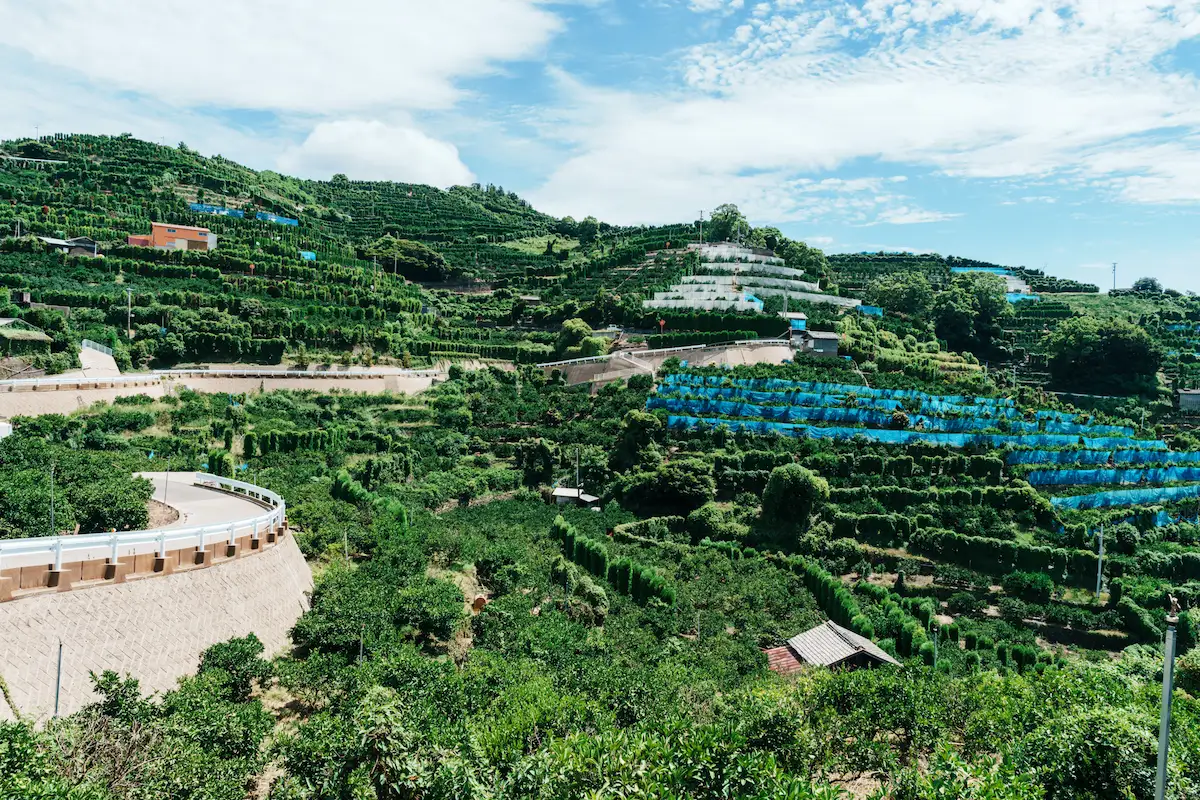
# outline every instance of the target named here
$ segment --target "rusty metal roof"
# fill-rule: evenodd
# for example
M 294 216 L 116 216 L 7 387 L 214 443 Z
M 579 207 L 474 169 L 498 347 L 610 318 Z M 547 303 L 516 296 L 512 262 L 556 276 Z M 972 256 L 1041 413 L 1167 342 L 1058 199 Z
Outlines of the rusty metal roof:
M 865 653 L 876 660 L 886 663 L 895 664 L 899 663 L 870 640 L 838 625 L 830 620 L 823 624 L 798 635 L 789 640 L 787 644 L 805 663 L 830 667 L 842 662 L 859 653 Z

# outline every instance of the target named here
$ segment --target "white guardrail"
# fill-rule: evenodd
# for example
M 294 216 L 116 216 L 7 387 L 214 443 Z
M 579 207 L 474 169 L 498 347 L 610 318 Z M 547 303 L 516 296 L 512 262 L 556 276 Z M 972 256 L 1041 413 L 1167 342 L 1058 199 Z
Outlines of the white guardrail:
M 248 378 L 310 378 L 314 379 L 377 378 L 394 376 L 409 377 L 437 377 L 444 373 L 438 370 L 406 370 L 363 372 L 233 369 L 185 369 L 181 370 L 161 370 L 149 373 L 93 377 L 69 376 L 0 380 L 0 391 L 27 386 L 32 387 L 86 384 L 128 385 L 153 384 L 169 378 L 241 377 Z
M 113 350 L 106 346 L 100 344 L 88 339 L 82 339 L 81 346 L 86 349 L 91 349 L 109 356 L 113 356 Z
M 0 380 L 0 390 L 26 386 L 38 387 L 43 386 L 56 386 L 100 383 L 113 385 L 130 384 L 152 384 L 161 381 L 161 377 L 153 374 L 144 374 L 140 375 L 129 375 L 102 377 L 67 376 L 61 377 L 47 377 L 5 380 Z
M 534 365 L 540 368 L 546 368 L 567 365 L 605 362 L 626 353 L 640 358 L 678 352 L 688 352 L 717 347 L 739 346 L 786 345 L 790 343 L 788 339 L 757 339 L 755 340 L 741 340 L 722 343 L 693 345 L 649 350 L 616 351 L 607 355 L 541 363 Z
M 153 553 L 164 558 L 167 552 L 192 547 L 200 548 L 219 542 L 234 544 L 239 537 L 248 534 L 255 539 L 284 522 L 287 506 L 282 497 L 271 491 L 245 482 L 204 473 L 195 473 L 194 484 L 235 493 L 271 505 L 270 509 L 252 518 L 226 523 L 202 526 L 8 540 L 0 540 L 0 569 L 52 565 L 57 571 L 63 564 L 110 558 L 114 563 L 124 557 Z
M 344 371 L 322 370 L 318 371 L 215 368 L 213 369 L 194 369 L 156 370 L 152 375 L 164 377 L 226 377 L 297 378 L 335 379 L 342 378 L 372 378 L 398 376 L 407 377 L 435 377 L 445 373 L 436 369 L 423 370 L 407 370 L 403 369 L 368 371 Z

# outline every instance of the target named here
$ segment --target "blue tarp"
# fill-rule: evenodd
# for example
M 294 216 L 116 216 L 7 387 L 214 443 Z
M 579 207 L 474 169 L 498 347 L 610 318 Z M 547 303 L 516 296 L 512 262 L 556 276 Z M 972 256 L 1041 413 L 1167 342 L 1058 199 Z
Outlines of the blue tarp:
M 849 395 L 805 392 L 795 390 L 761 391 L 736 387 L 693 386 L 665 385 L 663 393 L 727 399 L 746 399 L 756 403 L 845 407 Z M 958 414 L 971 416 L 1010 419 L 1022 419 L 1025 415 L 1023 411 L 1014 408 L 952 403 L 931 399 L 918 401 L 919 405 L 915 410 L 919 413 L 935 415 Z M 901 401 L 870 397 L 856 397 L 854 406 L 889 411 L 904 410 L 905 404 Z M 1036 419 L 1057 422 L 1074 422 L 1079 415 L 1062 412 L 1043 410 L 1035 413 Z
M 1200 451 L 1186 452 L 1168 452 L 1164 450 L 1145 451 L 1141 450 L 1091 450 L 1070 449 L 1066 450 L 1028 450 L 1014 451 L 1007 454 L 1006 461 L 1009 465 L 1024 464 L 1065 464 L 1098 465 L 1112 463 L 1152 464 L 1157 463 L 1200 463 Z
M 1200 467 L 1166 467 L 1158 468 L 1037 470 L 1029 473 L 1025 478 L 1033 486 L 1066 485 L 1152 484 L 1176 483 L 1200 481 Z
M 668 415 L 668 426 L 690 428 L 702 422 L 711 426 L 726 425 L 733 431 L 801 437 L 849 439 L 859 436 L 882 443 L 903 445 L 913 442 L 923 442 L 952 447 L 965 447 L 978 444 L 994 448 L 1032 443 L 1039 440 L 1044 446 L 1065 445 L 1075 438 L 1042 434 L 1028 436 L 951 433 L 934 433 L 918 431 L 838 427 L 819 427 L 781 422 L 708 418 Z M 1098 438 L 1084 441 L 1091 447 L 1117 447 L 1132 445 L 1129 441 Z
M 868 305 L 861 305 L 857 307 L 858 312 L 868 315 L 878 317 L 883 317 L 884 313 L 882 308 Z
M 1003 276 L 1012 276 L 1013 272 L 1010 269 L 998 267 L 951 267 L 951 273 L 958 273 L 981 272 Z
M 1007 302 L 1015 304 L 1021 302 L 1033 302 L 1040 301 L 1040 296 L 1032 294 L 1020 293 L 1006 293 L 1006 298 Z
M 264 221 L 291 226 L 299 226 L 298 220 L 275 215 L 267 212 L 257 212 L 255 216 L 256 220 Z
M 207 204 L 197 203 L 190 203 L 190 209 L 195 212 L 211 214 L 231 217 L 240 219 L 244 219 L 244 211 L 232 209 Z
M 1054 507 L 1082 510 L 1111 507 L 1146 505 L 1174 502 L 1200 497 L 1200 485 L 1177 487 L 1161 487 L 1141 489 L 1118 490 L 1068 497 L 1051 497 L 1051 502 Z
M 787 421 L 820 421 L 886 427 L 891 425 L 894 411 L 821 405 L 816 406 L 802 404 L 770 405 L 747 402 L 743 399 L 734 400 L 673 398 L 654 395 L 647 399 L 647 409 L 663 408 L 670 411 L 694 414 L 719 414 L 741 417 L 751 417 Z M 931 431 L 954 432 L 982 432 L 989 429 L 995 429 L 1016 434 L 1110 435 L 1133 436 L 1133 430 L 1112 426 L 1096 426 L 1092 428 L 1070 423 L 1044 423 L 1044 430 L 1040 429 L 1039 423 L 974 417 L 946 418 L 909 414 L 910 427 Z M 822 396 L 808 394 L 808 398 Z
M 316 261 L 317 257 L 316 253 L 312 251 L 300 251 L 300 256 L 303 260 L 308 261 Z
M 1014 407 L 1015 403 L 1011 398 L 970 397 L 962 395 L 932 395 L 915 390 L 899 390 L 877 389 L 860 385 L 804 381 L 793 381 L 773 378 L 761 379 L 731 379 L 719 376 L 709 377 L 674 373 L 665 377 L 661 383 L 669 385 L 711 386 L 719 387 L 727 380 L 737 387 L 760 390 L 795 390 L 827 394 L 852 394 L 892 399 L 905 399 L 928 400 L 960 404 L 967 403 L 981 405 Z

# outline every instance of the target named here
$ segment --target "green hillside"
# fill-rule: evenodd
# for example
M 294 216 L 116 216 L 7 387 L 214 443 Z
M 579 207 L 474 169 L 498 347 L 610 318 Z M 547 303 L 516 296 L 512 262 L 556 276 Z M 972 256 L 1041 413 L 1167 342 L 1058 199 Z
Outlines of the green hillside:
M 311 604 L 293 628 L 291 650 L 269 659 L 253 636 L 214 645 L 176 689 L 150 699 L 122 675 L 95 675 L 97 703 L 62 719 L 0 722 L 0 797 L 510 800 L 584 798 L 1031 800 L 1154 796 L 1163 636 L 1172 624 L 1180 636 L 1169 763 L 1174 798 L 1200 794 L 1200 436 L 1178 389 L 1200 386 L 1200 301 L 1147 283 L 1111 295 L 1030 269 L 938 254 L 824 254 L 723 206 L 705 221 L 705 237 L 739 247 L 697 252 L 698 226 L 615 227 L 596 220 L 551 219 L 499 187 L 436 188 L 392 183 L 302 181 L 124 137 L 71 136 L 1 144 L 0 228 L 23 234 L 0 240 L 0 313 L 47 332 L 51 351 L 7 360 L 53 372 L 71 368 L 81 338 L 109 345 L 126 371 L 200 362 L 449 364 L 436 384 L 418 394 L 303 391 L 124 396 L 67 414 L 15 418 L 0 446 L 0 539 L 146 527 L 148 484 L 134 473 L 171 467 L 241 477 L 283 494 L 296 540 L 318 576 Z M 804 312 L 806 328 L 837 342 L 836 358 L 791 349 L 782 363 L 702 363 L 692 350 L 592 386 L 545 362 L 781 335 L 792 325 L 777 312 Z M 217 250 L 177 252 L 128 245 L 156 222 L 209 227 Z M 789 640 L 824 623 L 869 669 L 813 664 Z M 97 239 L 103 258 L 62 254 L 40 237 Z M 595 495 L 594 509 L 554 501 L 562 487 Z M 192 211 L 192 202 L 242 212 L 242 217 Z

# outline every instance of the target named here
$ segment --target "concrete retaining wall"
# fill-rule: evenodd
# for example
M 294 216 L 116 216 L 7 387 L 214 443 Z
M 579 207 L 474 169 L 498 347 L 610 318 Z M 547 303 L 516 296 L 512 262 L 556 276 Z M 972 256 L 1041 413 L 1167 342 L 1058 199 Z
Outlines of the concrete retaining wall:
M 95 699 L 88 673 L 111 669 L 140 679 L 143 692 L 160 692 L 174 687 L 179 677 L 195 672 L 202 650 L 215 643 L 254 632 L 264 643 L 268 654 L 275 654 L 287 647 L 289 630 L 306 608 L 312 585 L 311 573 L 292 535 L 284 535 L 271 546 L 244 558 L 234 558 L 203 568 L 103 585 L 65 593 L 43 593 L 0 604 L 0 670 L 22 715 L 43 719 L 53 714 L 59 640 L 63 645 L 63 675 L 59 714 L 72 713 Z M 11 718 L 11 712 L 0 700 L 0 718 Z

